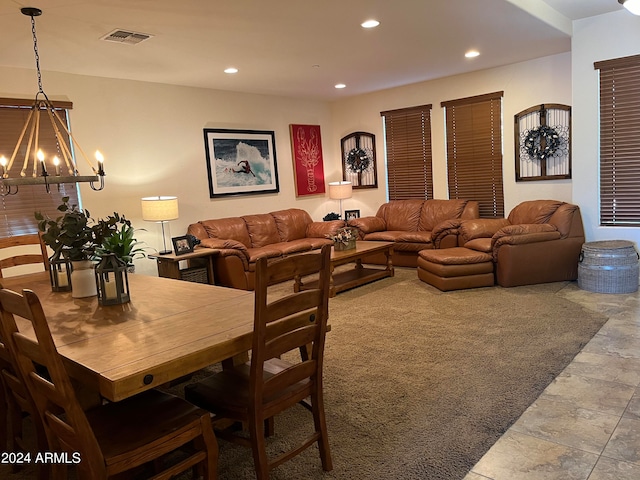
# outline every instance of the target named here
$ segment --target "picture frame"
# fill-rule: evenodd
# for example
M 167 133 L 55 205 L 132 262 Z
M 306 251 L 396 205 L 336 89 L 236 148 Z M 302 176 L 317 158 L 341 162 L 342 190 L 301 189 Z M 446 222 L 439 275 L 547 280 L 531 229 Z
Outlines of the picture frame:
M 203 129 L 204 137 L 210 198 L 215 198 L 231 195 L 279 193 L 279 186 L 274 131 L 223 129 Z
M 176 255 L 180 255 L 193 252 L 194 250 L 194 246 L 191 241 L 190 237 L 185 235 L 186 236 L 173 237 L 172 240 L 174 251 Z
M 322 148 L 321 134 L 319 125 L 308 125 L 290 124 L 290 133 L 296 192 L 296 196 L 305 196 L 325 193 L 325 183 Z
M 344 215 L 345 213 L 345 221 L 350 221 L 348 220 L 360 218 L 360 210 L 345 210 Z

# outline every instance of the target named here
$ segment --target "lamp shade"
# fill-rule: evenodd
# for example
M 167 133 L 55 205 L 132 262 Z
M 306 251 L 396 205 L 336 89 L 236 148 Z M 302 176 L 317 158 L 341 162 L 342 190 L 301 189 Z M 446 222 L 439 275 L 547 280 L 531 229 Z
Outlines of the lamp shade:
M 154 197 L 145 197 L 141 199 L 142 211 L 142 216 L 143 220 L 148 221 L 162 222 L 176 219 L 179 217 L 178 204 L 178 199 L 174 196 L 156 196 Z
M 332 199 L 339 199 L 339 200 L 351 198 L 352 196 L 352 183 L 348 181 L 341 181 L 337 182 L 329 182 L 329 197 Z

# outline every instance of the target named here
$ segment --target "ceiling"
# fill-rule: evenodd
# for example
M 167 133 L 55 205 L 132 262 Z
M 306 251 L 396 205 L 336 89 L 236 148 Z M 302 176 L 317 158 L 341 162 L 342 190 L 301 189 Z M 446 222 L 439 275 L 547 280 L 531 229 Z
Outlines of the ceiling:
M 217 0 L 38 0 L 32 1 L 0 0 L 0 66 L 34 68 L 35 64 L 30 19 L 20 13 L 21 6 L 39 7 L 44 13 L 36 19 L 39 56 L 46 92 L 46 71 L 54 71 L 235 91 L 331 101 L 397 86 L 503 65 L 570 51 L 571 20 L 623 9 L 616 0 L 408 0 Z M 103 41 L 103 37 L 117 29 L 149 34 L 151 38 L 136 45 Z M 370 17 L 381 21 L 379 27 L 367 31 L 359 24 Z M 464 52 L 476 48 L 482 55 L 473 59 L 465 59 Z M 233 75 L 222 73 L 230 65 L 240 71 Z M 336 83 L 346 83 L 345 89 L 334 89 Z M 37 91 L 35 74 L 33 92 Z

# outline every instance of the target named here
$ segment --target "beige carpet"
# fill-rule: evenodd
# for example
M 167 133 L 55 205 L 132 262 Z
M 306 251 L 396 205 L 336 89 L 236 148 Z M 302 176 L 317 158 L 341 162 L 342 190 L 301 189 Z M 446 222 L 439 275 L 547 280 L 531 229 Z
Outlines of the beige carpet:
M 330 300 L 330 321 L 332 328 L 326 342 L 325 389 L 328 424 L 334 467 L 332 472 L 323 472 L 315 447 L 274 470 L 271 479 L 391 479 L 452 480 L 461 479 L 489 448 L 563 369 L 607 320 L 604 316 L 584 309 L 556 294 L 567 282 L 506 289 L 497 287 L 443 293 L 418 280 L 414 269 L 396 269 L 396 276 L 343 293 Z M 250 451 L 220 440 L 219 480 L 255 479 Z M 274 452 L 292 435 L 304 433 L 310 419 L 309 413 L 300 406 L 276 419 L 276 434 L 268 443 Z M 282 285 L 274 288 L 280 292 L 291 285 Z M 17 480 L 30 476 L 11 475 Z
M 419 281 L 414 269 L 397 269 L 395 277 L 342 293 L 330 300 L 330 321 L 332 328 L 326 342 L 325 389 L 328 423 L 334 466 L 333 472 L 323 473 L 315 448 L 272 472 L 272 479 L 392 479 L 451 480 L 462 479 L 479 459 L 573 358 L 607 320 L 604 316 L 584 309 L 556 294 L 567 282 L 507 289 L 496 287 L 444 293 Z M 250 451 L 221 441 L 219 476 L 221 480 L 255 478 Z M 270 441 L 273 451 L 289 433 L 309 424 L 309 413 L 299 407 L 295 412 L 276 418 L 276 437 Z

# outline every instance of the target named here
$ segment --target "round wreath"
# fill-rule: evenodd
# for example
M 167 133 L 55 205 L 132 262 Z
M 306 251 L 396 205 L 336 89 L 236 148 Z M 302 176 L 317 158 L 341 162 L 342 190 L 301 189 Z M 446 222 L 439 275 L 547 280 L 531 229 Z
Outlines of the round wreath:
M 348 152 L 346 162 L 351 171 L 358 172 L 362 172 L 366 170 L 369 166 L 371 161 L 366 151 L 361 148 L 357 147 L 352 149 Z
M 553 156 L 560 146 L 561 142 L 561 138 L 557 131 L 552 127 L 543 125 L 527 132 L 524 142 L 524 147 L 530 158 L 535 158 L 540 160 L 544 160 L 548 157 Z M 545 141 L 545 145 L 542 149 L 541 142 L 543 138 Z

